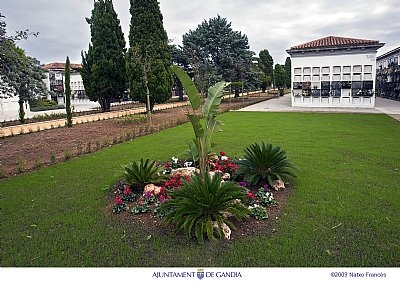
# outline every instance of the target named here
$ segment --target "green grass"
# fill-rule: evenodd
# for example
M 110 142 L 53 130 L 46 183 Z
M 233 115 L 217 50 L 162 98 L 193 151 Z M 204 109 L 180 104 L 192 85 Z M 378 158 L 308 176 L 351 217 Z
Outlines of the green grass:
M 105 209 L 107 202 L 107 192 L 101 190 L 122 178 L 122 165 L 143 158 L 165 161 L 184 152 L 193 136 L 191 127 L 187 124 L 152 135 L 114 146 L 89 155 L 31 173 L 0 181 L 1 209 L 0 254 L 2 267 L 19 266 L 120 267 L 184 266 L 199 267 L 215 266 L 250 267 L 381 267 L 400 266 L 400 123 L 385 115 L 289 113 L 265 113 L 232 112 L 220 115 L 224 131 L 213 136 L 214 151 L 226 151 L 229 156 L 240 156 L 243 149 L 251 143 L 265 141 L 281 146 L 300 169 L 294 190 L 275 225 L 276 232 L 263 236 L 251 237 L 231 241 L 208 242 L 203 246 L 188 240 L 184 235 L 156 234 L 150 227 L 139 224 L 120 222 L 120 216 L 111 214 Z

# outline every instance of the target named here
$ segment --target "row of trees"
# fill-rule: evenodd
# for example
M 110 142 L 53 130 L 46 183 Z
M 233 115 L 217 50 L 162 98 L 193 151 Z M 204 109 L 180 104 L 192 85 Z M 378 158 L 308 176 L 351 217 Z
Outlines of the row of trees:
M 178 94 L 182 96 L 183 89 L 179 81 L 174 78 L 170 70 L 171 64 L 178 65 L 190 74 L 201 93 L 205 94 L 208 87 L 221 80 L 231 82 L 237 96 L 244 85 L 246 89 L 267 88 L 271 86 L 282 87 L 290 87 L 290 59 L 283 65 L 276 64 L 274 69 L 272 58 L 267 50 L 261 51 L 258 58 L 250 49 L 247 36 L 232 29 L 231 24 L 226 19 L 219 16 L 203 22 L 194 30 L 189 30 L 183 37 L 182 46 L 170 45 L 163 24 L 163 18 L 157 0 L 130 0 L 131 21 L 129 35 L 129 49 L 126 50 L 124 36 L 116 13 L 113 7 L 112 0 L 99 0 L 94 2 L 91 18 L 87 19 L 91 32 L 91 41 L 87 52 L 82 52 L 82 77 L 86 93 L 91 100 L 99 101 L 103 111 L 109 111 L 112 98 L 121 98 L 128 89 L 132 99 L 145 103 L 149 112 L 153 109 L 154 104 L 164 102 L 170 98 L 173 85 Z
M 25 118 L 24 103 L 31 100 L 37 96 L 42 95 L 46 95 L 48 91 L 43 81 L 45 77 L 45 71 L 40 66 L 39 60 L 26 55 L 24 50 L 15 45 L 18 41 L 26 39 L 30 36 L 36 36 L 39 34 L 28 30 L 16 31 L 14 36 L 7 36 L 5 18 L 0 12 L 0 98 L 8 98 L 16 95 L 19 96 L 19 119 L 21 123 L 25 123 Z
M 121 26 L 111 0 L 100 0 L 94 2 L 91 18 L 87 19 L 91 32 L 91 42 L 87 52 L 82 52 L 82 68 L 81 73 L 87 96 L 92 100 L 99 102 L 103 111 L 109 111 L 112 98 L 122 98 L 129 84 L 129 91 L 132 99 L 146 103 L 148 111 L 152 110 L 155 103 L 161 103 L 170 98 L 173 80 L 170 68 L 172 61 L 166 32 L 163 27 L 162 17 L 157 0 L 131 0 L 130 5 L 131 20 L 129 38 L 130 48 L 126 50 L 126 45 Z

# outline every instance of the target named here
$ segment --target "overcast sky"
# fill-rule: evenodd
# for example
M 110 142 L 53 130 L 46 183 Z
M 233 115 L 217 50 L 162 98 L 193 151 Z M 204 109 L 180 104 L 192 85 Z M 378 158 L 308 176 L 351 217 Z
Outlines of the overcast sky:
M 385 43 L 384 47 L 378 50 L 378 56 L 400 46 L 400 0 L 238 0 L 159 0 L 161 9 L 164 19 L 164 27 L 174 44 L 181 45 L 182 35 L 191 30 L 195 30 L 201 22 L 220 15 L 232 23 L 232 28 L 248 36 L 250 47 L 257 55 L 262 49 L 267 49 L 273 57 L 275 63 L 283 63 L 288 55 L 285 50 L 296 45 L 327 36 L 336 36 L 376 40 Z M 17 44 L 26 50 L 27 55 L 38 58 L 42 63 L 63 62 L 68 55 L 72 63 L 81 63 L 80 54 L 82 50 L 87 50 L 90 39 L 89 25 L 85 22 L 85 17 L 90 17 L 93 6 L 93 0 L 1 0 L 0 11 L 5 17 L 9 36 L 17 30 L 29 29 L 40 33 L 37 38 L 31 37 L 26 41 L 21 41 Z M 129 32 L 130 16 L 129 10 L 130 0 L 113 0 L 114 6 L 120 20 L 123 31 L 127 40 Z

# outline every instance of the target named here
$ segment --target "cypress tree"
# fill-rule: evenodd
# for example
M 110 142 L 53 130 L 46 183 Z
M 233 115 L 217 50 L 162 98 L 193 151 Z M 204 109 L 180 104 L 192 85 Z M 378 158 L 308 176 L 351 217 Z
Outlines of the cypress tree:
M 172 64 L 170 49 L 168 45 L 168 38 L 163 26 L 163 18 L 157 0 L 130 0 L 130 7 L 131 19 L 129 39 L 130 47 L 127 56 L 128 79 L 130 86 L 130 94 L 133 100 L 146 103 L 147 111 L 151 112 L 155 103 L 162 103 L 168 100 L 171 96 L 171 92 L 173 81 L 173 77 L 170 68 Z
M 102 111 L 110 111 L 111 101 L 122 98 L 126 89 L 125 41 L 118 17 L 113 7 L 112 0 L 100 0 L 94 2 L 91 18 L 86 20 L 90 26 L 91 34 L 91 41 L 87 52 L 82 52 L 82 68 L 81 72 L 86 94 L 91 101 L 98 101 L 101 107 Z
M 66 105 L 66 109 L 67 125 L 68 127 L 72 127 L 72 117 L 71 100 L 71 96 L 70 77 L 70 61 L 68 55 L 66 60 L 65 67 L 65 85 Z

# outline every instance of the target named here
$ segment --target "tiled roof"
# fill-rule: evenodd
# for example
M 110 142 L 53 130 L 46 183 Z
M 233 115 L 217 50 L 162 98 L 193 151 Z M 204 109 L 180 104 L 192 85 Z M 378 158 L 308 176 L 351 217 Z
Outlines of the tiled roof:
M 358 39 L 352 38 L 339 37 L 331 36 L 330 36 L 322 38 L 302 44 L 294 46 L 289 49 L 294 50 L 304 50 L 309 49 L 338 47 L 353 46 L 358 46 L 375 45 L 379 44 L 379 41 L 375 40 Z
M 55 63 L 51 63 L 43 65 L 42 64 L 42 68 L 49 69 L 65 69 L 65 63 L 53 62 Z M 70 64 L 71 69 L 77 69 L 82 68 L 81 64 L 72 64 L 74 63 Z

